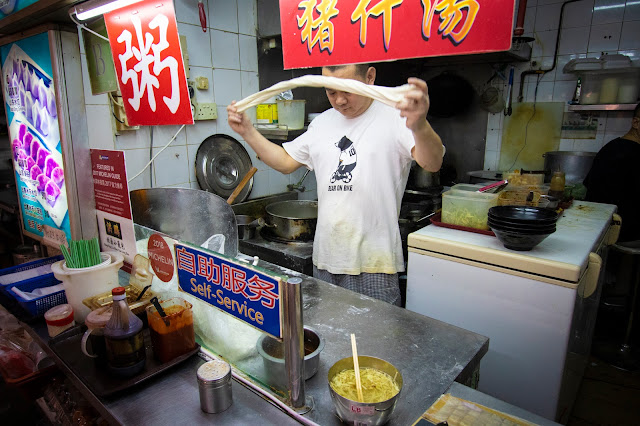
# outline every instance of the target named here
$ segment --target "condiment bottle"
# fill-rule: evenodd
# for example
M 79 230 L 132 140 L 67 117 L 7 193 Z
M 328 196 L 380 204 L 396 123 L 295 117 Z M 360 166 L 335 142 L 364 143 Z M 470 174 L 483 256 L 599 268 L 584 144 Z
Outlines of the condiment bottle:
M 208 413 L 216 413 L 221 412 L 230 407 L 232 403 L 231 370 L 229 363 L 216 359 L 205 363 L 200 366 L 197 371 L 197 377 L 200 399 L 201 410 Z
M 146 356 L 143 333 L 143 324 L 141 320 L 131 312 L 126 300 L 126 296 L 124 287 L 117 287 L 112 290 L 113 304 L 112 314 L 104 329 L 104 334 L 107 356 L 108 366 L 111 371 L 123 376 L 130 376 L 139 373 L 145 367 Z
M 565 186 L 565 172 L 557 171 L 553 173 L 551 180 L 550 185 L 549 195 L 558 198 L 560 201 L 563 197 Z

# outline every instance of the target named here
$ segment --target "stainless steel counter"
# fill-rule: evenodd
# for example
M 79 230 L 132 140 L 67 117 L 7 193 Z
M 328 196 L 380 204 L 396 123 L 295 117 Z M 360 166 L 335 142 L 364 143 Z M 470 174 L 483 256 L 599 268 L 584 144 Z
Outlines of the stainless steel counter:
M 488 348 L 488 338 L 430 318 L 351 292 L 335 286 L 261 261 L 258 266 L 281 273 L 303 277 L 304 324 L 314 328 L 325 338 L 326 346 L 321 355 L 318 373 L 306 382 L 306 395 L 313 398 L 315 408 L 304 417 L 322 425 L 341 424 L 335 414 L 328 390 L 327 375 L 329 369 L 337 360 L 351 355 L 350 333 L 357 334 L 359 354 L 383 358 L 398 367 L 404 379 L 404 387 L 389 425 L 411 425 L 456 380 L 465 381 L 479 365 L 480 360 Z M 55 360 L 95 407 L 112 423 L 128 424 L 201 424 L 214 422 L 221 424 L 296 424 L 295 420 L 237 382 L 233 382 L 233 404 L 227 411 L 217 414 L 204 414 L 199 407 L 198 390 L 195 373 L 198 366 L 204 361 L 196 356 L 184 363 L 111 399 L 102 399 L 95 397 L 60 359 Z M 47 345 L 46 328 L 42 325 L 32 325 L 35 334 Z

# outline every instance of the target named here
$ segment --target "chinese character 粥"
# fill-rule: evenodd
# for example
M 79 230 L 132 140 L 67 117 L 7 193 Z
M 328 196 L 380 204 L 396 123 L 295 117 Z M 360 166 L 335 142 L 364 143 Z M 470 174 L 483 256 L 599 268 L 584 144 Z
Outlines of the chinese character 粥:
M 133 87 L 133 97 L 126 100 L 138 112 L 141 100 L 146 92 L 148 103 L 152 111 L 156 112 L 156 103 L 154 89 L 159 89 L 159 82 L 158 77 L 163 70 L 168 68 L 170 73 L 171 87 L 171 97 L 163 96 L 163 101 L 172 113 L 176 112 L 180 104 L 180 97 L 178 71 L 178 62 L 174 57 L 169 56 L 161 60 L 161 53 L 170 46 L 167 39 L 168 17 L 158 13 L 149 23 L 149 29 L 153 30 L 158 28 L 160 36 L 158 42 L 154 43 L 154 36 L 149 32 L 143 32 L 140 18 L 134 14 L 130 17 L 135 29 L 138 46 L 132 45 L 133 35 L 128 30 L 124 30 L 117 39 L 117 43 L 125 43 L 126 48 L 125 53 L 119 56 L 122 73 L 121 81 L 125 85 L 130 79 Z M 132 58 L 138 62 L 131 68 L 126 64 Z
M 371 0 L 360 0 L 358 5 L 351 15 L 351 22 L 355 23 L 360 19 L 360 36 L 359 40 L 362 47 L 365 47 L 367 38 L 367 24 L 368 18 L 372 15 L 376 17 L 383 15 L 383 25 L 384 47 L 386 52 L 388 50 L 390 42 L 392 30 L 392 9 L 402 4 L 403 0 L 381 0 L 375 5 L 368 10 L 367 9 Z
M 302 15 L 296 16 L 298 28 L 301 29 L 301 41 L 307 43 L 308 52 L 311 53 L 316 44 L 320 43 L 320 51 L 327 50 L 332 54 L 334 46 L 334 27 L 330 20 L 338 15 L 339 11 L 335 7 L 338 0 L 322 0 L 320 4 L 316 5 L 316 0 L 303 0 L 298 5 L 298 9 L 303 10 Z M 318 18 L 314 19 L 314 8 L 319 13 Z M 314 37 L 313 30 L 317 30 Z
M 449 37 L 456 45 L 460 43 L 465 39 L 474 23 L 480 6 L 476 0 L 436 0 L 432 6 L 431 0 L 421 0 L 424 12 L 422 34 L 424 39 L 428 40 L 430 38 L 432 19 L 435 12 L 439 13 L 441 22 L 438 28 L 438 32 L 442 33 L 443 37 Z M 464 17 L 464 22 L 461 28 L 457 32 L 455 29 Z M 466 18 L 463 14 L 463 9 L 467 9 Z

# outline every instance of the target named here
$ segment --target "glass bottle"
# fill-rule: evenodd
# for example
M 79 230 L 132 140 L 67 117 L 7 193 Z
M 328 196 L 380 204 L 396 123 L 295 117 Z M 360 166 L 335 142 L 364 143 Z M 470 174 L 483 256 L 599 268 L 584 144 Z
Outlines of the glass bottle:
M 131 311 L 126 300 L 126 296 L 124 287 L 117 287 L 112 290 L 113 304 L 112 314 L 104 329 L 104 334 L 107 356 L 108 365 L 110 370 L 122 376 L 130 376 L 139 373 L 145 367 L 146 355 L 143 333 L 142 329 L 143 325 L 142 321 L 135 315 Z
M 559 200 L 563 198 L 565 187 L 565 172 L 557 171 L 553 173 L 551 180 L 550 185 L 549 195 L 558 198 Z

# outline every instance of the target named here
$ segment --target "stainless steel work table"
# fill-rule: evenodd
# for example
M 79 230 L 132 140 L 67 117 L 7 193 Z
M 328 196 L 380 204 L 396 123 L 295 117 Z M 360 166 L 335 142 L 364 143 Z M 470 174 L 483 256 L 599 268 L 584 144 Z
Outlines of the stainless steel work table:
M 289 274 L 303 277 L 303 299 L 304 323 L 318 331 L 325 340 L 325 347 L 320 357 L 319 369 L 316 375 L 305 382 L 306 396 L 314 399 L 314 409 L 304 417 L 322 425 L 341 424 L 335 414 L 327 383 L 328 370 L 335 362 L 351 354 L 350 333 L 357 334 L 359 355 L 373 356 L 387 360 L 400 370 L 405 383 L 389 425 L 410 425 L 420 417 L 436 399 L 450 387 L 455 380 L 466 382 L 478 367 L 482 356 L 487 352 L 489 341 L 486 337 L 343 289 L 327 283 L 286 270 Z M 195 372 L 203 360 L 196 356 L 154 378 L 109 399 L 98 399 L 49 348 L 48 350 L 63 370 L 97 408 L 110 422 L 128 425 L 141 424 L 201 424 L 214 422 L 218 424 L 296 424 L 295 420 L 238 382 L 233 383 L 233 404 L 227 411 L 217 414 L 205 414 L 200 410 L 198 390 Z M 260 261 L 259 266 L 283 274 L 283 268 Z M 35 334 L 46 342 L 46 328 L 34 325 Z

